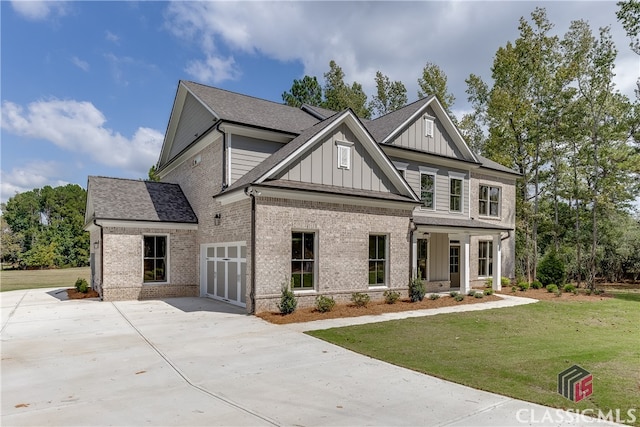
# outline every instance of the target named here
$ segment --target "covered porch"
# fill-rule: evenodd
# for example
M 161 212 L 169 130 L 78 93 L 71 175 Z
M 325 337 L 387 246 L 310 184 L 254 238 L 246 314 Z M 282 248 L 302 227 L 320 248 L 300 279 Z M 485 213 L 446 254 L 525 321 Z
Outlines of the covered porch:
M 412 277 L 422 279 L 426 284 L 427 292 L 437 292 L 456 290 L 466 294 L 472 287 L 471 280 L 485 280 L 491 277 L 493 290 L 501 290 L 502 266 L 502 240 L 508 236 L 512 229 L 472 219 L 453 219 L 415 216 L 411 221 L 411 253 Z M 471 236 L 482 237 L 482 242 L 476 247 L 471 247 Z

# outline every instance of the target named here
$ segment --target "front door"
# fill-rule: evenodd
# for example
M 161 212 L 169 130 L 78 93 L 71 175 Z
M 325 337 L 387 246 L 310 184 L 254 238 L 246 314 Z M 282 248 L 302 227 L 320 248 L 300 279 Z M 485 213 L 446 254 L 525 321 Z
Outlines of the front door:
M 455 288 L 460 287 L 460 274 L 459 270 L 460 266 L 459 267 L 460 257 L 460 245 L 450 245 L 450 287 Z

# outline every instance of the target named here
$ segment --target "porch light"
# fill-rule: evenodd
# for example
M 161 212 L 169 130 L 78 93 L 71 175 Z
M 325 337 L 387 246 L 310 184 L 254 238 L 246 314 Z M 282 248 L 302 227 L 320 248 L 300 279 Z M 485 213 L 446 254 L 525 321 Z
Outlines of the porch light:
M 221 215 L 220 213 L 216 213 L 214 217 L 214 226 L 219 226 L 221 222 Z
M 409 228 L 412 232 L 416 230 L 417 228 L 417 227 L 414 221 L 413 222 L 413 218 L 410 218 L 409 223 Z

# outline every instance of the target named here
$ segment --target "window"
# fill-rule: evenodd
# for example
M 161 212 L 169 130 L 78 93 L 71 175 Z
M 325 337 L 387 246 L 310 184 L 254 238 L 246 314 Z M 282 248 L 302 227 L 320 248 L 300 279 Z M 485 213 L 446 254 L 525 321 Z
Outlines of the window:
M 337 151 L 337 162 L 338 168 L 343 169 L 350 169 L 351 163 L 351 148 L 353 144 L 349 142 L 343 141 L 336 141 Z
M 144 236 L 143 260 L 144 270 L 144 282 L 167 282 L 167 236 Z
M 422 206 L 426 208 L 433 209 L 435 208 L 435 174 L 425 173 L 421 173 L 421 196 Z
M 369 285 L 371 286 L 384 285 L 386 276 L 386 264 L 387 260 L 386 253 L 386 235 L 369 235 Z
M 479 215 L 498 217 L 499 216 L 500 194 L 500 188 L 483 185 L 481 185 L 479 191 Z
M 493 275 L 493 242 L 489 241 L 479 241 L 478 260 L 478 277 L 489 277 Z
M 315 234 L 311 232 L 292 232 L 292 260 L 291 264 L 292 286 L 293 290 L 310 290 L 314 289 L 315 263 Z
M 455 274 L 459 273 L 459 260 L 460 250 L 459 246 L 451 246 L 450 249 L 450 273 Z
M 428 137 L 433 137 L 434 135 L 434 118 L 429 116 L 425 116 L 425 121 L 424 119 L 425 127 L 425 136 Z
M 450 211 L 457 212 L 462 212 L 462 201 L 463 183 L 463 179 L 455 177 L 450 177 Z
M 428 239 L 417 239 L 417 277 L 422 280 L 428 280 Z

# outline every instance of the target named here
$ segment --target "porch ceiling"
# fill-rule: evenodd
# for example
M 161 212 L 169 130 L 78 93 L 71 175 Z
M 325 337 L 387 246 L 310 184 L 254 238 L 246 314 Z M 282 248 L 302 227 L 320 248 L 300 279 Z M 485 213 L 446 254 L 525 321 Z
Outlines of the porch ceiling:
M 425 217 L 415 216 L 413 221 L 417 228 L 418 232 L 428 232 L 454 234 L 481 235 L 496 234 L 513 230 L 513 228 L 508 227 L 492 223 L 485 222 L 473 219 L 434 217 Z

